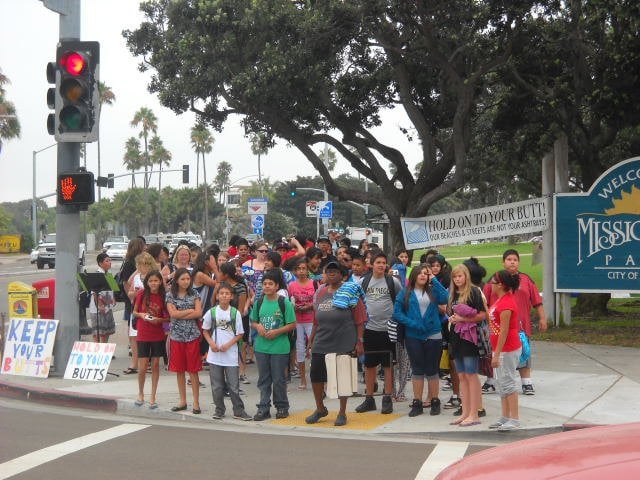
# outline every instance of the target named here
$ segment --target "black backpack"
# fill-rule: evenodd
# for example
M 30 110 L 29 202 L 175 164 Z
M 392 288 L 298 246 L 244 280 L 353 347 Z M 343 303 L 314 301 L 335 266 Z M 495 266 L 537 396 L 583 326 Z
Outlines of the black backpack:
M 395 303 L 395 299 L 397 294 L 395 287 L 394 277 L 390 275 L 385 274 L 384 276 L 391 296 L 392 303 Z M 365 294 L 372 277 L 372 273 L 368 272 L 367 274 L 363 276 L 361 285 L 363 290 L 364 290 Z

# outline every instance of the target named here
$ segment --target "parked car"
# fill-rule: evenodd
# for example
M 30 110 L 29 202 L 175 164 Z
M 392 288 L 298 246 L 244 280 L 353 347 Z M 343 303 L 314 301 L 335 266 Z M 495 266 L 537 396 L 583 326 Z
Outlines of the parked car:
M 126 256 L 127 251 L 128 247 L 128 243 L 113 243 L 106 251 L 107 255 L 112 259 L 123 260 Z
M 119 236 L 109 236 L 105 241 L 102 246 L 103 251 L 105 252 L 109 249 L 112 244 L 117 243 L 127 243 L 128 245 L 129 239 L 126 235 L 121 235 Z
M 443 470 L 435 479 L 440 480 L 478 480 L 482 479 L 501 480 L 543 480 L 547 479 L 564 480 L 600 480 L 604 478 L 623 479 L 640 478 L 640 423 L 627 423 L 616 425 L 599 426 L 541 436 L 488 449 L 464 458 Z
M 35 264 L 37 262 L 38 254 L 38 248 L 35 248 L 31 250 L 30 255 L 30 262 L 31 264 Z
M 37 249 L 38 253 L 36 259 L 37 269 L 43 269 L 44 265 L 48 265 L 50 269 L 55 267 L 56 247 L 56 233 L 45 234 L 45 236 L 39 244 Z M 78 261 L 81 266 L 85 265 L 86 247 L 85 243 L 79 242 Z

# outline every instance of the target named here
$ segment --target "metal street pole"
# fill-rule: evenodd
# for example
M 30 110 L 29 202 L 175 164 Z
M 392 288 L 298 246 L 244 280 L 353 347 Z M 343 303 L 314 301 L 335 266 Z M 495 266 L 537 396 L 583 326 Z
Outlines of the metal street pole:
M 328 237 L 329 218 L 322 218 L 323 228 L 323 236 Z M 329 164 L 328 155 L 328 146 L 325 142 L 323 156 L 323 161 L 324 165 L 328 168 Z M 324 196 L 323 198 L 325 202 L 328 201 L 328 194 L 325 183 L 323 191 Z M 319 215 L 320 209 L 318 209 L 318 217 Z
M 73 344 L 79 337 L 79 321 L 78 282 L 76 277 L 78 269 L 78 247 L 80 236 L 80 215 L 77 209 L 57 204 L 56 213 L 56 264 L 55 279 L 56 283 L 55 304 L 55 317 L 59 323 L 54 345 L 54 353 L 55 371 L 57 375 L 63 375 Z M 59 40 L 80 40 L 81 26 L 81 7 L 80 0 L 42 0 L 45 7 L 59 14 Z M 79 170 L 80 143 L 59 142 L 57 150 L 57 173 Z
M 38 150 L 32 152 L 32 232 L 33 238 L 34 248 L 36 248 L 39 242 L 37 240 L 37 208 L 36 185 L 36 155 L 41 152 L 57 145 L 57 143 L 53 144 Z

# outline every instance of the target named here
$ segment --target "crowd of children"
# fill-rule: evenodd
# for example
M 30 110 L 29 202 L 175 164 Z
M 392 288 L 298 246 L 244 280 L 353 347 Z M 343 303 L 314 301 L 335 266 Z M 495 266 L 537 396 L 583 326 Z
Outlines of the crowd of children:
M 355 412 L 360 413 L 377 410 L 374 394 L 378 388 L 378 375 L 383 376 L 381 414 L 392 413 L 394 403 L 406 400 L 405 387 L 409 379 L 414 393 L 408 416 L 419 416 L 427 407 L 431 416 L 441 414 L 441 408 L 457 408 L 451 425 L 476 426 L 485 414 L 481 393 L 496 389 L 502 398 L 502 417 L 490 427 L 505 430 L 518 428 L 516 369 L 521 370 L 523 394 L 534 394 L 530 373 L 530 360 L 520 365 L 520 330 L 531 336 L 530 307 L 538 309 L 541 330 L 546 328 L 539 294 L 530 278 L 518 271 L 519 257 L 515 249 L 504 252 L 505 269 L 495 273 L 482 290 L 485 271 L 473 257 L 453 269 L 437 251 L 429 251 L 412 268 L 409 251 L 401 250 L 391 259 L 374 245 L 364 241 L 356 248 L 345 238 L 339 244 L 335 236 L 312 242 L 301 237 L 275 243 L 272 248 L 262 240 L 251 246 L 245 239 L 234 237 L 227 252 L 212 244 L 204 250 L 194 245 L 178 245 L 171 259 L 160 245 L 141 246 L 139 237 L 131 241 L 123 269 L 129 270 L 122 283 L 131 306 L 124 309 L 136 358 L 125 372 L 138 374 L 137 406 L 145 405 L 144 387 L 148 368 L 152 374 L 148 408 L 157 409 L 156 394 L 162 357 L 176 375 L 179 400 L 171 411 L 187 410 L 187 385 L 191 385 L 193 414 L 200 414 L 200 370 L 208 368 L 215 409 L 213 419 L 225 417 L 225 395 L 231 399 L 234 419 L 259 421 L 271 418 L 272 405 L 277 419 L 289 417 L 287 382 L 299 377 L 299 390 L 307 390 L 309 378 L 318 409 L 305 420 L 313 424 L 327 414 L 323 402 L 326 377 L 325 353 L 358 355 L 363 370 L 366 396 Z M 240 383 L 247 384 L 246 367 L 257 364 L 259 399 L 255 415 L 248 415 L 241 397 Z M 450 383 L 454 395 L 443 405 L 439 399 L 443 358 L 450 361 Z M 115 301 L 106 296 L 97 299 L 98 313 L 109 312 Z M 346 399 L 342 399 L 336 425 L 346 425 Z M 108 327 L 109 315 L 92 316 Z M 478 373 L 489 376 L 482 387 Z M 103 253 L 100 268 L 108 270 Z M 113 328 L 103 328 L 104 335 L 113 333 Z

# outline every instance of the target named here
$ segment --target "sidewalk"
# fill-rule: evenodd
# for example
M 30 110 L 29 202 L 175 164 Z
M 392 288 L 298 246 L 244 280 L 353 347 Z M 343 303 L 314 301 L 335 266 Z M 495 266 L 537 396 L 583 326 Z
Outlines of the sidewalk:
M 440 416 L 429 416 L 427 408 L 424 415 L 413 418 L 407 416 L 410 402 L 394 403 L 394 414 L 382 415 L 378 412 L 359 414 L 352 411 L 363 399 L 355 398 L 349 400 L 347 409 L 348 423 L 345 427 L 333 427 L 338 405 L 338 400 L 326 400 L 331 414 L 316 425 L 306 425 L 303 418 L 315 409 L 311 390 L 297 390 L 299 380 L 294 378 L 289 386 L 290 418 L 282 420 L 269 420 L 265 422 L 244 422 L 233 420 L 230 402 L 227 398 L 227 417 L 223 420 L 212 420 L 213 408 L 208 371 L 201 372 L 200 379 L 206 386 L 200 389 L 202 415 L 191 414 L 191 389 L 187 386 L 188 411 L 174 413 L 169 410 L 178 403 L 175 375 L 162 369 L 158 389 L 158 410 L 150 410 L 147 403 L 140 408 L 134 405 L 137 395 L 137 375 L 123 375 L 123 371 L 129 364 L 125 324 L 119 320 L 116 334 L 110 341 L 117 343 L 116 358 L 111 362 L 110 372 L 117 373 L 119 377 L 109 375 L 104 383 L 64 380 L 59 372 L 45 379 L 0 374 L 0 396 L 30 401 L 113 412 L 134 417 L 231 424 L 249 424 L 266 428 L 313 429 L 330 429 L 332 434 L 364 432 L 376 434 L 448 436 L 487 434 L 487 426 L 500 416 L 500 399 L 496 394 L 482 395 L 487 414 L 480 425 L 463 429 L 450 425 L 453 410 L 443 410 Z M 533 346 L 535 396 L 520 395 L 519 402 L 523 430 L 514 434 L 522 437 L 585 425 L 624 423 L 640 420 L 637 404 L 640 394 L 640 351 L 630 348 L 537 342 Z M 251 385 L 241 385 L 246 411 L 253 416 L 259 393 L 256 387 L 257 366 L 248 364 L 247 372 Z M 440 397 L 443 403 L 448 399 L 450 392 L 442 391 Z M 412 397 L 410 381 L 404 390 L 408 398 Z M 150 375 L 146 376 L 145 393 L 150 391 Z M 379 409 L 382 399 L 377 396 L 376 401 Z

